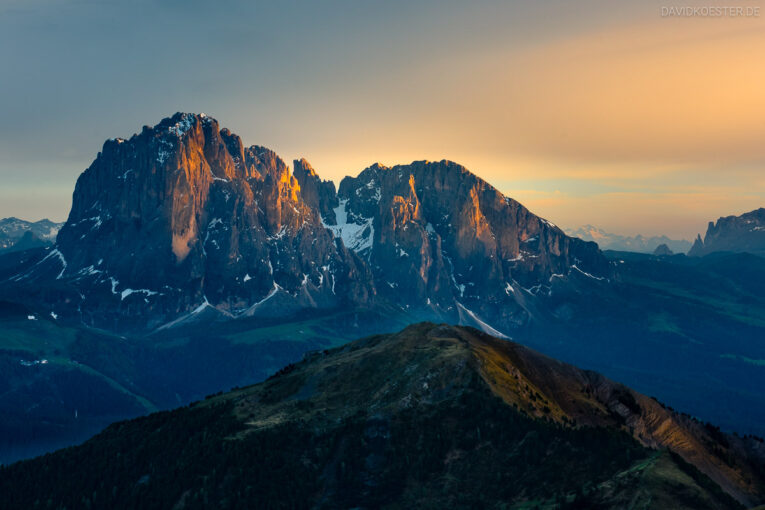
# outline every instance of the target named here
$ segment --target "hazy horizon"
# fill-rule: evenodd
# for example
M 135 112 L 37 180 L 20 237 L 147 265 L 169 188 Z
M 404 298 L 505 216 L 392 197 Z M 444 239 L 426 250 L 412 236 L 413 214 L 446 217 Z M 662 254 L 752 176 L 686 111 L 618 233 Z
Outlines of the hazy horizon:
M 0 81 L 0 108 L 6 121 L 0 127 L 0 217 L 66 219 L 76 178 L 91 162 L 107 138 L 129 136 L 177 111 L 205 112 L 242 137 L 245 144 L 267 145 L 289 163 L 304 156 L 324 179 L 339 180 L 377 162 L 390 166 L 424 159 L 457 161 L 540 216 L 568 229 L 591 224 L 612 233 L 692 239 L 720 216 L 737 215 L 765 205 L 765 70 L 759 61 L 765 52 L 763 16 L 730 18 L 663 17 L 661 2 L 484 2 L 479 10 L 461 2 L 301 3 L 167 1 L 7 0 L 0 6 L 0 62 L 8 79 Z

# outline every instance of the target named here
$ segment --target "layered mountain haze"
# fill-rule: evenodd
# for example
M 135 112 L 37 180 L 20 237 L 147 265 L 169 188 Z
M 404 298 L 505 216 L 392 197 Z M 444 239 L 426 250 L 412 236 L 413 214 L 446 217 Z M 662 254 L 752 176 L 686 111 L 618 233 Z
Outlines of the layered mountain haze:
M 8 218 L 0 219 L 0 253 L 14 251 L 21 251 L 37 247 L 46 246 L 55 243 L 58 232 L 64 223 L 56 223 L 46 219 L 35 222 L 31 222 L 12 217 Z
M 504 331 L 527 322 L 533 315 L 527 301 L 572 271 L 594 279 L 606 278 L 612 269 L 595 245 L 567 237 L 560 229 L 533 214 L 461 166 L 448 161 L 416 163 L 388 168 L 375 164 L 355 178 L 345 178 L 336 194 L 333 183 L 322 181 L 306 160 L 295 161 L 293 173 L 275 153 L 258 145 L 245 148 L 241 140 L 208 116 L 178 113 L 128 139 L 109 139 L 91 166 L 77 180 L 70 217 L 60 232 L 56 249 L 46 253 L 34 267 L 11 278 L 15 295 L 31 295 L 28 304 L 95 327 L 117 330 L 146 330 L 176 324 L 203 312 L 227 317 L 289 315 L 301 310 L 375 306 L 380 295 L 399 308 Z M 53 285 L 50 302 L 36 289 Z
M 659 236 L 644 236 L 640 234 L 633 236 L 629 236 L 611 233 L 597 227 L 590 225 L 585 225 L 575 229 L 565 229 L 567 235 L 589 241 L 596 242 L 601 250 L 630 251 L 644 253 L 653 253 L 660 245 L 665 244 L 674 252 L 687 252 L 693 244 L 689 241 L 684 239 L 671 239 L 665 235 Z
M 287 506 L 297 508 L 372 508 L 381 506 L 459 508 L 490 507 L 727 509 L 760 504 L 765 496 L 765 446 L 759 438 L 728 436 L 712 426 L 673 412 L 656 401 L 591 371 L 584 371 L 474 329 L 421 323 L 397 333 L 366 338 L 335 349 L 311 353 L 301 362 L 284 368 L 264 383 L 217 396 L 185 408 L 114 425 L 81 446 L 0 470 L 0 500 L 5 508 L 30 508 L 42 490 L 50 508 L 72 508 L 81 504 L 113 508 L 223 508 Z

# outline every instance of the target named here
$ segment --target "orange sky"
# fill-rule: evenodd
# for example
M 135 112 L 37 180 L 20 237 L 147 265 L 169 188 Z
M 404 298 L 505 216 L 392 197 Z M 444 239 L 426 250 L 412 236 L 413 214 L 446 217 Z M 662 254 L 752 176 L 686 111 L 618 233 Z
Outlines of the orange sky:
M 615 2 L 603 0 L 493 1 L 471 3 L 444 1 L 365 3 L 331 0 L 319 7 L 309 3 L 259 5 L 235 0 L 224 13 L 207 2 L 157 4 L 140 0 L 134 9 L 109 0 L 95 6 L 75 3 L 64 7 L 50 0 L 31 0 L 0 12 L 0 64 L 18 79 L 0 82 L 0 109 L 17 122 L 0 126 L 0 215 L 65 218 L 76 176 L 91 162 L 105 138 L 128 135 L 177 111 L 204 111 L 243 137 L 245 143 L 268 145 L 286 159 L 306 157 L 323 177 L 338 181 L 376 161 L 389 165 L 423 159 L 452 159 L 464 165 L 539 214 L 566 228 L 588 223 L 619 234 L 661 234 L 690 238 L 719 216 L 744 212 L 765 205 L 765 16 L 740 18 L 661 17 L 661 8 L 675 4 L 651 0 Z M 716 3 L 763 8 L 763 0 Z M 698 0 L 676 5 L 690 6 L 715 4 Z
M 411 69 L 410 82 L 433 82 L 439 86 L 412 94 L 407 83 L 399 84 L 397 93 L 409 97 L 411 107 L 421 114 L 408 118 L 405 108 L 396 108 L 386 117 L 384 113 L 359 132 L 345 134 L 344 145 L 353 147 L 353 152 L 327 150 L 329 139 L 306 149 L 319 172 L 335 180 L 377 158 L 387 164 L 445 157 L 462 163 L 505 192 L 561 225 L 574 226 L 588 222 L 618 233 L 659 233 L 689 237 L 719 215 L 738 214 L 765 205 L 765 30 L 761 20 L 668 19 L 657 17 L 528 47 L 479 49 Z M 391 134 L 397 116 L 401 121 Z M 461 70 L 454 75 L 444 68 Z

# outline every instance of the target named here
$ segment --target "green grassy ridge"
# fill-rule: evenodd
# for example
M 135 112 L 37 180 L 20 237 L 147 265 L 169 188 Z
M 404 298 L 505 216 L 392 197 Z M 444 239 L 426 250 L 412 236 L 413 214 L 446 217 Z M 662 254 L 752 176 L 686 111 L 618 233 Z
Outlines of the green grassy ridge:
M 295 508 L 479 508 L 607 508 L 612 501 L 654 489 L 640 476 L 626 478 L 625 473 L 648 470 L 655 456 L 622 431 L 589 427 L 574 429 L 523 415 L 489 392 L 476 376 L 467 382 L 467 392 L 435 404 L 423 404 L 391 413 L 369 412 L 362 407 L 332 427 L 310 427 L 298 411 L 289 420 L 242 434 L 248 427 L 236 411 L 237 403 L 250 392 L 241 389 L 198 404 L 113 425 L 83 445 L 0 469 L 0 501 L 2 508 L 172 508 Z M 675 508 L 738 508 L 725 495 L 692 485 L 702 505 Z M 611 480 L 618 480 L 618 494 L 605 490 Z
M 234 416 L 229 402 L 195 406 L 115 425 L 84 445 L 0 470 L 0 500 L 5 508 L 76 507 L 86 501 L 100 508 L 170 508 L 185 495 L 186 508 L 235 508 L 243 504 L 282 508 L 377 506 L 398 501 L 393 507 L 436 506 L 467 507 L 471 502 L 524 499 L 557 491 L 567 493 L 586 481 L 603 478 L 646 453 L 625 435 L 603 436 L 602 430 L 567 430 L 527 418 L 501 404 L 498 399 L 470 397 L 454 403 L 408 411 L 386 420 L 358 414 L 328 432 L 310 433 L 295 420 L 236 439 L 229 439 L 243 426 Z M 370 428 L 383 427 L 391 440 L 381 444 L 370 436 Z M 464 454 L 463 460 L 445 464 L 443 459 L 456 449 Z M 563 468 L 576 458 L 576 467 L 566 478 L 558 475 Z M 588 446 L 597 444 L 601 453 L 588 454 Z M 377 456 L 384 459 L 380 465 L 369 461 Z M 555 443 L 552 452 L 539 455 Z M 553 441 L 562 433 L 566 439 Z M 36 494 L 45 494 L 38 503 Z

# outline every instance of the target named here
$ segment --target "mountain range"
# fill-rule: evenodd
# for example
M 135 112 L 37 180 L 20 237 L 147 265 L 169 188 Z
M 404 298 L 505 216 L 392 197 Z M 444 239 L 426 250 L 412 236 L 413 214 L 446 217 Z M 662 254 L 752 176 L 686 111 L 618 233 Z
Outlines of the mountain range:
M 223 318 L 297 314 L 300 310 L 346 307 L 372 307 L 382 303 L 444 319 L 492 325 L 493 330 L 504 331 L 529 320 L 535 296 L 557 280 L 606 279 L 613 269 L 595 244 L 568 237 L 560 229 L 532 213 L 456 163 L 423 161 L 389 168 L 376 164 L 342 181 L 336 194 L 332 182 L 323 182 L 305 160 L 296 161 L 294 175 L 274 152 L 259 146 L 244 147 L 240 139 L 206 115 L 176 114 L 128 139 L 109 139 L 94 162 L 78 179 L 69 218 L 59 233 L 57 245 L 10 279 L 9 292 L 29 305 L 67 320 L 114 331 L 149 330 L 176 324 L 204 312 Z M 56 291 L 42 296 L 40 286 L 55 287 Z
M 311 350 L 331 349 L 361 336 L 390 332 L 420 321 L 460 323 L 500 337 L 510 337 L 554 357 L 595 370 L 731 432 L 765 434 L 765 395 L 756 389 L 765 384 L 765 345 L 765 258 L 745 253 L 712 253 L 702 257 L 664 256 L 600 250 L 595 243 L 573 238 L 456 163 L 422 161 L 390 167 L 375 164 L 336 185 L 322 179 L 305 159 L 294 160 L 291 168 L 272 151 L 261 146 L 248 146 L 209 116 L 179 113 L 126 139 L 110 139 L 75 185 L 72 210 L 54 245 L 0 255 L 0 413 L 0 462 L 6 463 L 83 441 L 113 421 L 183 405 L 219 390 L 257 382 Z
M 593 372 L 580 370 L 513 343 L 470 328 L 421 323 L 394 334 L 372 336 L 335 349 L 310 353 L 301 362 L 285 367 L 265 382 L 206 399 L 187 407 L 113 425 L 81 446 L 0 469 L 0 498 L 3 508 L 91 508 L 205 508 L 278 507 L 305 508 L 445 507 L 652 508 L 696 509 L 745 508 L 765 499 L 765 445 L 760 438 L 728 435 Z
M 58 232 L 64 223 L 56 223 L 46 219 L 35 222 L 31 222 L 12 217 L 9 218 L 0 219 L 0 253 L 7 253 L 13 251 L 22 251 L 37 247 L 49 246 L 55 243 Z
M 567 235 L 588 241 L 597 243 L 601 250 L 628 251 L 643 253 L 653 253 L 660 245 L 665 244 L 672 251 L 676 253 L 685 253 L 691 248 L 692 244 L 690 241 L 683 239 L 671 239 L 666 236 L 651 236 L 647 237 L 639 234 L 635 236 L 628 236 L 610 233 L 591 225 L 585 225 L 575 229 L 564 229 Z

